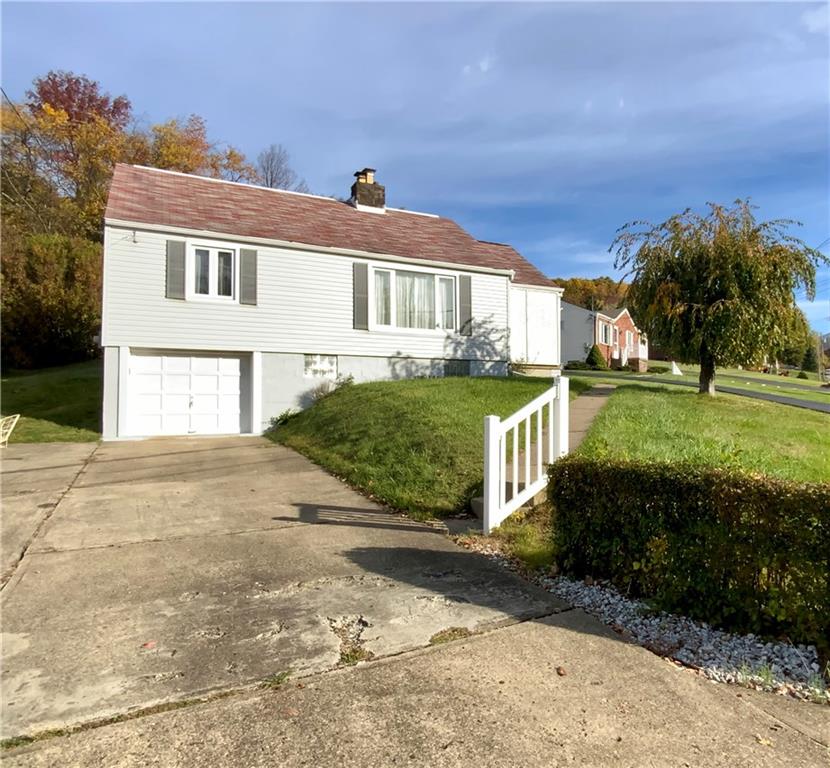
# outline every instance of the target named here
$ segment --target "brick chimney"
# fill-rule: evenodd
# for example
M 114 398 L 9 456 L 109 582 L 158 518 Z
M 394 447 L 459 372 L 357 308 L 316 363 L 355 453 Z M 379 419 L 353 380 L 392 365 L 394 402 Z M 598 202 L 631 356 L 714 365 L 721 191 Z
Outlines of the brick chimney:
M 377 183 L 374 178 L 375 168 L 364 168 L 353 175 L 357 178 L 351 188 L 351 196 L 350 203 L 359 210 L 382 213 L 385 211 L 385 187 Z

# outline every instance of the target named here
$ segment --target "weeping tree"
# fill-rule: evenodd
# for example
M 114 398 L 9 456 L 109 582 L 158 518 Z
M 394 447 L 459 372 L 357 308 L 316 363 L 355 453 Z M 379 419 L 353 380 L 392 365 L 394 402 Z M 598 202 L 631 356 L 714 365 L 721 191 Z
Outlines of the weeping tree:
M 626 270 L 630 279 L 627 304 L 652 343 L 668 349 L 679 361 L 700 364 L 699 392 L 714 395 L 715 367 L 757 363 L 769 350 L 783 347 L 797 315 L 794 292 L 802 287 L 811 301 L 815 297 L 815 267 L 830 260 L 789 233 L 790 227 L 799 223 L 788 220 L 756 221 L 750 203 L 738 199 L 731 208 L 710 203 L 704 216 L 687 209 L 658 225 L 637 221 L 622 226 L 609 250 L 615 253 L 615 268 Z

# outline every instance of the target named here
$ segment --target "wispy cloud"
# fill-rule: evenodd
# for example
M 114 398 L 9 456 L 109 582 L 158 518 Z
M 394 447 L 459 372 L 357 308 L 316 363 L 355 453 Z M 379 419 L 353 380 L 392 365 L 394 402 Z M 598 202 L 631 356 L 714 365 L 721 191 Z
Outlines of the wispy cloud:
M 278 4 L 53 4 L 46 15 L 37 4 L 7 3 L 3 9 L 2 67 L 4 89 L 20 97 L 35 76 L 52 69 L 72 69 L 100 80 L 109 92 L 126 94 L 150 121 L 195 112 L 205 116 L 212 136 L 239 145 L 250 157 L 274 141 L 288 146 L 295 166 L 317 192 L 344 194 L 357 167 L 376 166 L 391 204 L 451 215 L 478 237 L 513 243 L 550 275 L 601 274 L 613 270 L 607 248 L 618 226 L 633 219 L 661 220 L 685 207 L 752 196 L 763 218 L 789 217 L 805 222 L 798 234 L 813 245 L 830 236 L 828 157 L 830 89 L 827 4 L 755 3 Z M 366 77 L 355 64 L 360 41 L 371 41 L 372 77 Z M 199 23 L 201 46 L 182 48 L 180 41 Z M 297 60 L 303 60 L 303 79 L 273 75 L 294 70 Z M 216 57 L 218 48 L 237 51 L 233 57 Z M 273 45 L 273 28 L 281 29 L 280 46 Z
M 814 8 L 803 12 L 800 18 L 801 22 L 808 31 L 812 33 L 821 33 L 827 31 L 830 26 L 830 6 L 826 2 Z

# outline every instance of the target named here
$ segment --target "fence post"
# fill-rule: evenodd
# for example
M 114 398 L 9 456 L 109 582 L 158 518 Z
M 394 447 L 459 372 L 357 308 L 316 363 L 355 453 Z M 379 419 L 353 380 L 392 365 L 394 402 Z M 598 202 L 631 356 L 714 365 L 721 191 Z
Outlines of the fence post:
M 499 482 L 505 480 L 499 478 L 500 472 L 499 437 L 500 417 L 492 415 L 484 416 L 484 480 L 483 499 L 484 505 L 482 526 L 485 534 L 490 532 L 493 526 L 492 521 L 499 508 Z
M 554 422 L 552 426 L 554 437 L 554 460 L 566 455 L 569 450 L 569 378 L 559 375 L 554 411 Z

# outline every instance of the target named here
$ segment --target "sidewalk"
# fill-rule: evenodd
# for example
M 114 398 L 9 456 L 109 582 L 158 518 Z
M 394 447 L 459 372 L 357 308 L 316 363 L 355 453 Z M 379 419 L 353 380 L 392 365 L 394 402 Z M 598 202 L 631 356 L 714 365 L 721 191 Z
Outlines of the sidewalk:
M 453 642 L 304 679 L 289 679 L 280 689 L 251 692 L 45 741 L 5 756 L 4 767 L 64 766 L 176 766 L 180 768 L 217 768 L 405 766 L 435 768 L 477 765 L 549 768 L 553 766 L 706 766 L 710 768 L 816 768 L 827 765 L 830 708 L 709 682 L 621 639 L 577 609 Z
M 569 451 L 572 452 L 577 449 L 584 439 L 587 432 L 596 416 L 605 404 L 616 387 L 612 385 L 600 384 L 593 386 L 570 403 L 569 442 Z

